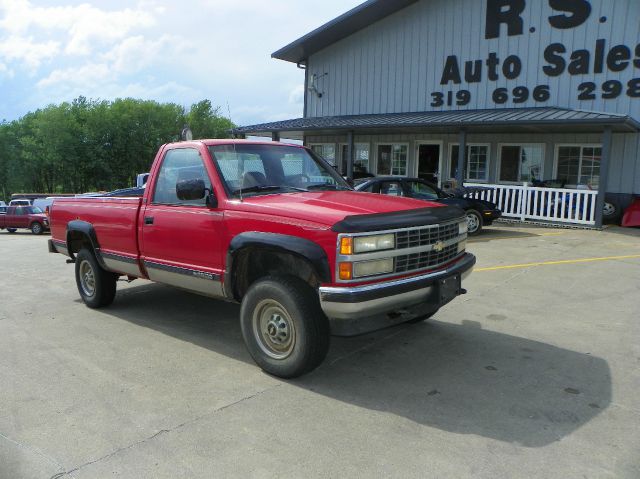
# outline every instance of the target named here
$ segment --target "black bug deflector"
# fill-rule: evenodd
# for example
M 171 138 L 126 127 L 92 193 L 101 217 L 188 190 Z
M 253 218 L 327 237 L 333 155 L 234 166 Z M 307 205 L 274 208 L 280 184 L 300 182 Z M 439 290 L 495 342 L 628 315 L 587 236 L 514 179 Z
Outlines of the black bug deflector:
M 444 206 L 440 207 L 431 207 L 387 213 L 348 216 L 333 226 L 332 231 L 339 233 L 358 233 L 388 230 L 418 226 L 426 226 L 451 221 L 458 219 L 462 221 L 465 217 L 464 211 L 458 207 L 452 206 Z

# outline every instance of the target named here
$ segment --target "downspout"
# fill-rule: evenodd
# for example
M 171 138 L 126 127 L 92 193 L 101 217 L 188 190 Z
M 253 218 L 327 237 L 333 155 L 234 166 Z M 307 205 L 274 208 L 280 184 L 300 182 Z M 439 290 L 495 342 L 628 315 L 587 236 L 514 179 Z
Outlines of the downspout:
M 462 187 L 465 176 L 465 169 L 467 144 L 466 137 L 466 129 L 462 128 L 459 133 L 459 151 L 458 155 L 456 177 L 457 187 Z
M 611 155 L 612 139 L 612 128 L 608 125 L 604 130 L 602 140 L 602 151 L 598 189 L 598 192 L 595 209 L 595 226 L 600 229 L 603 225 L 603 214 L 606 191 L 608 181 L 609 165 Z

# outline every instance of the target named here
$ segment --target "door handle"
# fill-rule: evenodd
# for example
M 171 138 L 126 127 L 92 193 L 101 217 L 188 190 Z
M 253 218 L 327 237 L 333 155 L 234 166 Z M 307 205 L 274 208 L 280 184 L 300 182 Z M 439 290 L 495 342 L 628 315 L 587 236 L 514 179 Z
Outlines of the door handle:
M 144 218 L 144 224 L 147 225 L 153 225 L 154 221 L 154 217 L 146 216 Z

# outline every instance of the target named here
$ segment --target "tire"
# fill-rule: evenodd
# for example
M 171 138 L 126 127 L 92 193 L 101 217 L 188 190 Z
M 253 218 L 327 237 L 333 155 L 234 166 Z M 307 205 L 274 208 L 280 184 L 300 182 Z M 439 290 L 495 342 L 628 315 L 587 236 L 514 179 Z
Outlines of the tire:
M 415 324 L 429 319 L 435 315 L 438 311 L 439 310 L 437 310 L 430 313 L 423 315 L 417 317 L 410 320 L 406 321 L 407 324 Z
M 7 231 L 10 233 L 15 233 L 17 230 L 17 228 L 7 228 Z
M 254 361 L 267 373 L 283 378 L 294 378 L 314 370 L 324 359 L 328 351 L 330 339 L 330 330 L 328 321 L 321 309 L 316 292 L 307 284 L 298 278 L 287 276 L 271 276 L 253 283 L 243 298 L 240 313 L 242 334 L 247 348 Z
M 468 229 L 468 236 L 474 236 L 480 233 L 483 227 L 483 221 L 482 217 L 478 211 L 472 209 L 465 211 L 467 221 Z
M 100 308 L 111 304 L 115 298 L 116 286 L 118 275 L 104 270 L 98 263 L 94 255 L 90 250 L 83 247 L 76 256 L 75 269 L 76 283 L 81 297 L 84 303 L 90 308 Z
M 603 209 L 603 222 L 608 224 L 617 222 L 620 217 L 620 211 L 616 204 L 609 202 L 610 201 L 605 201 Z
M 44 229 L 41 223 L 37 222 L 32 223 L 30 228 L 33 235 L 40 235 L 42 234 Z

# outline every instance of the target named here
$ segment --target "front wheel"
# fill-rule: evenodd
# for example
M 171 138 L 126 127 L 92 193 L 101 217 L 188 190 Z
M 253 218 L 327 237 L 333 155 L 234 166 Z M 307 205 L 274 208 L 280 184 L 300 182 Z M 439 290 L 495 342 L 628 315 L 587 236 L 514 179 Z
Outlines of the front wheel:
M 473 236 L 479 234 L 482 229 L 483 225 L 483 221 L 482 217 L 478 211 L 474 210 L 466 210 L 466 217 L 468 229 L 468 235 Z
M 98 263 L 94 255 L 90 250 L 83 248 L 76 254 L 75 271 L 76 281 L 79 293 L 84 303 L 91 308 L 98 308 L 106 306 L 112 303 L 115 297 L 116 291 L 116 284 L 118 275 L 104 270 Z
M 275 276 L 259 280 L 250 287 L 243 299 L 240 313 L 242 334 L 247 348 L 254 361 L 266 372 L 282 378 L 292 378 L 300 376 L 315 369 L 325 358 L 329 347 L 330 331 L 328 321 L 320 307 L 317 295 L 310 286 L 298 278 L 286 276 Z
M 43 225 L 38 222 L 34 222 L 31 226 L 31 230 L 32 234 L 37 235 L 41 235 L 43 232 Z

